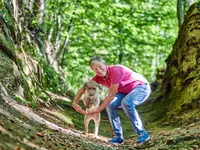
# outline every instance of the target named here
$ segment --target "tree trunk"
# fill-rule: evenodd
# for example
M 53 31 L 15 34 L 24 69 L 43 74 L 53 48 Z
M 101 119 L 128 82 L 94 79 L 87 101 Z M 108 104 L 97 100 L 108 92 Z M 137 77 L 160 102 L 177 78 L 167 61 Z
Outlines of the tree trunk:
M 55 44 L 56 42 L 55 47 L 56 51 L 58 51 L 61 45 L 61 33 L 60 35 L 61 31 L 61 18 L 62 17 L 58 16 L 57 21 L 57 33 L 56 40 Z
M 33 11 L 35 16 L 38 16 L 40 9 L 39 11 L 40 5 L 40 0 L 34 0 L 34 7 Z
M 177 0 L 177 14 L 178 20 L 179 30 L 183 22 L 184 17 L 183 6 L 183 0 Z
M 73 23 L 72 25 L 73 21 L 73 16 L 75 12 L 75 11 L 77 8 L 79 4 L 80 0 L 77 0 L 75 4 L 75 7 L 69 22 L 68 31 L 68 35 L 66 37 L 62 47 L 58 52 L 58 55 L 61 55 L 61 62 L 60 63 L 62 68 L 63 68 L 64 58 L 66 51 L 67 51 L 67 47 L 70 35 L 72 32 Z
M 45 0 L 40 0 L 40 11 L 39 20 L 39 24 L 42 24 L 44 19 L 45 11 Z
M 61 50 L 61 57 L 62 55 L 61 64 L 62 68 L 63 68 L 64 58 L 66 52 L 66 48 L 69 40 L 70 35 L 72 31 L 72 19 L 71 17 L 68 29 L 68 34 L 65 39 L 63 46 Z
M 18 22 L 18 15 L 19 17 L 18 11 L 19 7 L 18 9 L 18 0 L 12 0 L 13 6 L 14 17 L 16 22 Z
M 59 72 L 60 68 L 59 70 L 59 64 L 58 63 L 56 50 L 54 46 L 55 45 L 50 42 L 51 41 L 46 41 L 46 51 L 45 49 L 46 53 L 46 56 L 49 64 L 54 68 L 56 72 Z
M 33 10 L 34 0 L 29 0 L 28 7 L 31 12 L 33 12 Z
M 51 17 L 51 22 L 53 22 L 53 23 L 49 32 L 47 40 L 45 43 L 46 44 L 45 53 L 46 59 L 49 64 L 54 68 L 56 72 L 59 72 L 60 70 L 60 68 L 58 60 L 58 48 L 60 47 L 59 45 L 60 33 L 55 30 L 56 27 L 55 26 L 56 24 L 54 18 L 56 18 L 53 13 Z M 56 32 L 57 32 L 57 35 L 54 41 L 53 37 L 53 33 Z M 59 23 L 57 24 L 57 28 L 62 28 L 61 27 L 60 22 L 58 21 Z M 60 29 L 58 29 L 59 32 Z M 53 41 L 55 42 L 52 42 Z
M 167 65 L 167 68 L 163 78 L 162 86 L 156 90 L 152 95 L 152 99 L 150 100 L 153 104 L 155 102 L 157 103 L 156 107 L 158 116 L 157 120 L 164 116 L 172 121 L 177 118 L 173 118 L 178 114 L 183 115 L 183 112 L 188 112 L 194 110 L 198 110 L 200 107 L 200 65 L 200 44 L 199 40 L 200 40 L 199 36 L 200 30 L 200 4 L 195 4 L 189 9 L 188 13 L 185 17 L 184 23 L 181 28 L 177 39 L 173 47 L 173 50 L 169 56 L 166 61 Z M 162 105 L 162 110 L 160 109 L 158 105 Z M 155 107 L 154 110 L 155 112 Z

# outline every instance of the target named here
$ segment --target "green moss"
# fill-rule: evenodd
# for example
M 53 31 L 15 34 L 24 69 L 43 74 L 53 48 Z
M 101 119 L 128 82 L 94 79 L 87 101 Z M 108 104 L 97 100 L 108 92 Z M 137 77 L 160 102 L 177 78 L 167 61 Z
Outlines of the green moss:
M 193 69 L 191 70 L 197 69 L 193 67 L 196 67 L 197 62 L 196 61 L 197 50 L 195 49 L 190 49 L 185 55 L 185 57 L 180 66 L 179 67 L 181 71 L 182 69 L 183 73 L 187 73 L 189 71 L 187 70 Z
M 192 80 L 191 83 L 191 84 L 186 85 L 186 86 L 183 91 L 182 93 L 181 91 L 181 97 L 180 102 L 181 100 L 183 104 L 186 103 L 191 102 L 192 99 L 196 99 L 200 97 L 199 95 L 200 91 L 200 80 L 196 78 Z
M 19 96 L 15 96 L 17 95 L 11 97 L 18 102 L 19 102 L 24 105 L 27 105 L 28 103 L 25 99 Z
M 35 108 L 38 106 L 38 100 L 37 102 L 33 93 L 32 93 L 30 88 L 28 84 L 24 75 L 23 74 L 22 72 L 21 74 L 21 81 L 20 79 L 21 83 L 21 84 L 24 90 L 23 91 L 24 98 L 27 103 L 28 103 L 30 107 Z

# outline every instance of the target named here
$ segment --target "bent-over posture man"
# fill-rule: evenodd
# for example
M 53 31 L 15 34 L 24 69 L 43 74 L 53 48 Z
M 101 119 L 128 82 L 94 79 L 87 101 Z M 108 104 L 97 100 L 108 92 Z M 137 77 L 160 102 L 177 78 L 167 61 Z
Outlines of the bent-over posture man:
M 107 142 L 109 142 L 118 144 L 122 144 L 124 141 L 122 128 L 120 118 L 118 114 L 117 109 L 121 107 L 127 116 L 130 120 L 134 130 L 135 130 L 138 135 L 137 143 L 141 143 L 147 141 L 150 137 L 144 128 L 141 120 L 135 107 L 139 105 L 145 101 L 149 96 L 151 91 L 150 86 L 147 80 L 141 75 L 122 65 L 114 65 L 110 66 L 106 65 L 103 59 L 99 57 L 93 56 L 89 62 L 91 69 L 97 74 L 91 79 L 98 83 L 103 85 L 109 88 L 109 93 L 103 101 L 98 109 L 94 112 L 87 113 L 83 110 L 81 108 L 78 103 L 85 90 L 83 86 L 77 93 L 73 101 L 73 107 L 76 111 L 81 113 L 85 115 L 92 115 L 101 112 L 105 108 L 106 108 L 110 122 L 114 131 L 115 135 L 112 139 Z

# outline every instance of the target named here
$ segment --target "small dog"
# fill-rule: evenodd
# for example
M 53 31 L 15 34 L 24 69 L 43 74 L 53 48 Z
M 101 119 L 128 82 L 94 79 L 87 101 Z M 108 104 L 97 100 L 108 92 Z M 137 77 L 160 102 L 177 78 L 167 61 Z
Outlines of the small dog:
M 100 101 L 97 89 L 98 88 L 102 89 L 101 88 L 95 81 L 92 80 L 88 81 L 88 82 L 84 84 L 84 87 L 86 91 L 84 95 L 83 102 L 86 107 L 86 112 L 93 112 L 98 109 L 99 105 L 100 105 Z M 92 115 L 85 115 L 84 120 L 85 131 L 85 135 L 88 135 L 88 126 L 90 121 L 93 120 L 94 120 L 95 126 L 94 134 L 96 138 L 98 136 L 98 132 L 101 116 L 99 112 L 98 114 Z

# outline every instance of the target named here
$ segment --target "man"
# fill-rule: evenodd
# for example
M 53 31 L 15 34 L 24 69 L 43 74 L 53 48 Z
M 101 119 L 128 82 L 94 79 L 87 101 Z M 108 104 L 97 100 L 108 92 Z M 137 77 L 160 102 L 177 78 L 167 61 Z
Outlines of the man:
M 128 118 L 129 118 L 134 129 L 138 135 L 137 143 L 141 143 L 147 141 L 150 137 L 144 128 L 141 120 L 135 107 L 135 106 L 139 105 L 145 101 L 149 96 L 151 91 L 150 86 L 147 80 L 141 75 L 122 65 L 117 65 L 107 66 L 102 58 L 93 56 L 89 62 L 91 69 L 97 74 L 91 79 L 98 83 L 103 85 L 109 88 L 109 93 L 103 101 L 100 106 L 95 112 L 87 113 L 83 110 L 81 108 L 78 104 L 81 97 L 85 91 L 83 87 L 78 91 L 74 98 L 73 103 L 73 107 L 76 111 L 81 113 L 85 115 L 92 115 L 100 112 L 105 108 L 106 108 L 110 122 L 114 131 L 115 135 L 112 139 L 107 142 L 118 144 L 122 144 L 124 141 L 122 128 L 120 118 L 117 112 L 117 108 L 121 107 L 126 114 Z

